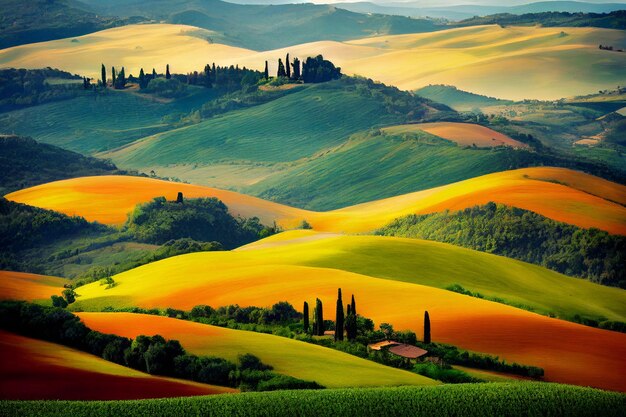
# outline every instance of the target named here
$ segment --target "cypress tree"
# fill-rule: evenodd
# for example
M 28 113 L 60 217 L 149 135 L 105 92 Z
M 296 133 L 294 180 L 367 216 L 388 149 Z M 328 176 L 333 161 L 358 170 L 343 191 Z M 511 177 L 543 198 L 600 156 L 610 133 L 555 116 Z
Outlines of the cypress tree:
M 157 78 L 157 74 L 154 68 L 153 67 L 152 74 L 152 79 L 156 79 Z
M 265 61 L 264 78 L 267 80 L 269 80 L 269 76 L 268 61 Z
M 291 72 L 289 55 L 287 52 L 285 64 L 286 64 L 286 76 L 289 78 L 291 78 Z
M 176 202 L 179 203 L 183 203 L 183 194 L 182 192 L 178 192 Z
M 295 80 L 299 80 L 301 76 L 301 64 L 300 60 L 296 57 L 294 60 L 292 65 L 293 69 L 293 73 L 292 73 L 294 81 Z
M 430 320 L 428 311 L 425 311 L 424 318 L 424 343 L 429 344 L 431 343 L 431 331 Z
M 283 60 L 279 58 L 278 61 L 278 67 L 277 76 L 280 77 L 284 77 L 286 76 L 285 67 L 282 61 Z
M 325 328 L 324 326 L 323 311 L 323 307 L 322 303 L 320 299 L 316 299 L 315 317 L 314 330 L 314 334 L 320 336 L 324 335 Z
M 107 86 L 106 71 L 106 69 L 103 63 L 101 67 L 101 72 L 102 84 L 103 88 L 106 88 Z
M 146 86 L 147 85 L 145 75 L 143 68 L 140 69 L 139 79 L 139 83 L 140 89 L 144 89 Z
M 309 328 L 309 307 L 307 302 L 305 300 L 303 307 L 303 331 L 308 334 Z
M 347 306 L 347 313 L 345 321 L 345 327 L 347 335 L 348 341 L 352 341 L 356 339 L 357 327 L 357 323 L 356 316 L 352 307 L 350 303 Z
M 170 69 L 169 68 L 169 64 L 167 64 L 166 67 L 166 79 L 171 79 Z
M 342 341 L 344 334 L 344 311 L 341 290 L 339 287 L 338 292 L 338 296 L 336 309 L 335 332 L 335 341 Z
M 355 316 L 357 315 L 356 306 L 354 295 L 352 295 L 351 302 L 351 308 L 352 312 Z
M 116 76 L 115 67 L 112 67 L 112 86 L 115 87 L 116 83 Z

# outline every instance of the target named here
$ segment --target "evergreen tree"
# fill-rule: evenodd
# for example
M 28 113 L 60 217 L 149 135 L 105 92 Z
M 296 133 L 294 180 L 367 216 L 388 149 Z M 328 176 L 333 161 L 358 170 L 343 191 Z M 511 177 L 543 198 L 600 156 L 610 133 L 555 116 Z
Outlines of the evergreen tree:
M 357 331 L 357 319 L 351 304 L 347 304 L 347 313 L 345 321 L 345 326 L 347 337 L 349 341 L 353 341 L 356 339 Z
M 101 74 L 102 84 L 103 88 L 107 88 L 106 69 L 103 63 L 102 65 L 101 68 Z
M 152 79 L 156 79 L 157 78 L 157 74 L 155 69 L 153 67 L 152 74 Z
M 112 67 L 112 86 L 115 87 L 116 83 L 116 74 L 115 67 Z
M 86 78 L 88 77 L 83 77 L 83 88 L 86 90 L 90 89 L 91 87 L 90 79 Z
M 355 316 L 357 315 L 356 306 L 354 295 L 352 295 L 351 300 L 351 306 L 352 312 Z
M 336 309 L 335 332 L 335 341 L 342 341 L 344 337 L 344 311 L 341 290 L 339 287 L 338 292 L 338 296 Z
M 176 202 L 179 203 L 183 203 L 183 194 L 182 192 L 178 192 Z
M 289 55 L 287 52 L 285 64 L 286 66 L 286 76 L 289 78 L 291 78 L 291 72 Z
M 211 76 L 212 78 L 211 72 L 211 68 L 209 64 L 208 63 L 205 67 L 204 72 L 204 84 L 206 88 L 210 88 L 212 87 L 212 83 Z
M 318 83 L 340 78 L 341 76 L 341 70 L 339 67 L 335 67 L 333 63 L 327 60 L 324 60 L 322 55 L 318 55 L 316 58 L 308 57 L 303 65 L 302 72 L 302 78 L 305 83 Z
M 292 65 L 293 69 L 293 73 L 292 73 L 294 81 L 295 80 L 299 80 L 301 77 L 301 64 L 300 60 L 296 57 L 294 60 Z
M 430 320 L 428 311 L 425 311 L 424 318 L 424 343 L 429 344 L 431 343 L 431 331 Z
M 123 66 L 122 68 L 118 74 L 115 81 L 114 86 L 115 89 L 124 89 L 126 84 L 126 81 L 125 70 Z
M 308 334 L 309 328 L 309 307 L 307 302 L 305 300 L 303 307 L 303 331 Z
M 278 61 L 278 67 L 277 76 L 280 77 L 285 77 L 286 75 L 285 67 L 282 61 L 283 60 L 279 58 Z
M 267 80 L 269 80 L 269 74 L 268 61 L 265 61 L 264 78 Z
M 166 67 L 166 79 L 171 79 L 170 69 L 169 68 L 169 64 L 167 64 Z
M 140 69 L 139 79 L 139 83 L 140 89 L 145 89 L 147 85 L 145 74 L 143 68 Z
M 323 336 L 325 329 L 323 315 L 323 306 L 321 301 L 318 297 L 316 300 L 316 305 L 314 317 L 315 318 L 314 327 L 314 335 Z

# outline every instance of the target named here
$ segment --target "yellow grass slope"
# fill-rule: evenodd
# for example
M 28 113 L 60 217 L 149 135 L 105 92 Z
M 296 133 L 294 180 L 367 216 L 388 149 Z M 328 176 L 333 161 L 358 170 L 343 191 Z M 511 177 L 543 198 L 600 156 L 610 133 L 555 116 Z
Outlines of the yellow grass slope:
M 126 73 L 138 76 L 141 67 L 149 71 L 153 68 L 163 74 L 168 63 L 173 72 L 184 73 L 204 68 L 209 59 L 219 65 L 230 65 L 236 60 L 250 54 L 249 50 L 208 42 L 207 38 L 212 36 L 212 32 L 192 26 L 164 24 L 148 24 L 123 26 L 78 37 L 24 45 L 0 50 L 0 67 L 39 68 L 48 66 L 100 79 L 100 63 L 105 63 L 110 78 L 111 65 L 119 69 L 124 66 Z
M 513 139 L 503 134 L 486 127 L 469 123 L 441 122 L 432 123 L 412 124 L 388 127 L 381 130 L 391 134 L 402 134 L 423 131 L 442 138 L 455 142 L 461 146 L 494 147 L 503 146 L 507 146 L 515 148 L 528 148 L 528 145 Z
M 57 211 L 70 215 L 84 216 L 87 220 L 108 224 L 122 224 L 137 204 L 147 202 L 156 197 L 163 196 L 170 200 L 176 199 L 177 193 L 182 192 L 186 198 L 217 197 L 225 203 L 233 214 L 248 217 L 257 216 L 265 223 L 271 224 L 275 219 L 286 220 L 294 218 L 303 218 L 305 211 L 234 192 L 202 186 L 171 182 L 143 177 L 121 176 L 97 176 L 58 181 L 15 192 L 5 196 L 10 200 Z
M 135 205 L 159 196 L 173 200 L 180 190 L 187 198 L 216 197 L 222 200 L 234 214 L 246 217 L 257 216 L 267 224 L 276 221 L 286 229 L 293 228 L 305 218 L 317 231 L 354 233 L 371 231 L 385 225 L 394 219 L 409 214 L 459 210 L 492 201 L 533 211 L 552 219 L 585 228 L 593 227 L 617 234 L 626 234 L 626 187 L 588 174 L 561 168 L 527 168 L 487 175 L 436 188 L 357 205 L 327 212 L 311 212 L 225 190 L 140 177 L 118 176 L 85 177 L 49 183 L 8 194 L 7 199 L 72 215 L 82 216 L 89 220 L 109 224 L 122 224 Z
M 398 329 L 410 329 L 421 335 L 423 310 L 429 310 L 431 317 L 433 337 L 435 341 L 452 343 L 468 349 L 499 355 L 507 360 L 545 367 L 547 380 L 625 390 L 626 386 L 621 375 L 626 369 L 622 359 L 626 351 L 626 334 L 605 331 L 550 318 L 511 307 L 431 287 L 369 276 L 336 269 L 306 267 L 295 265 L 315 263 L 314 257 L 350 259 L 349 248 L 359 246 L 362 239 L 384 242 L 394 239 L 367 237 L 330 237 L 291 245 L 287 244 L 227 253 L 200 253 L 171 258 L 116 275 L 117 286 L 105 292 L 100 286 L 92 284 L 79 288 L 78 307 L 98 310 L 107 306 L 175 307 L 187 310 L 198 304 L 207 304 L 215 307 L 232 304 L 266 306 L 285 300 L 299 308 L 305 300 L 311 305 L 318 296 L 324 302 L 326 318 L 333 315 L 337 288 L 341 287 L 346 298 L 355 293 L 359 313 L 373 319 L 378 323 L 390 322 Z M 576 286 L 562 288 L 546 279 L 546 291 L 554 298 L 554 291 L 566 294 Z M 112 326 L 134 329 L 135 325 L 116 320 L 109 320 Z M 449 256 L 438 262 L 457 268 L 456 259 Z M 385 245 L 371 248 L 371 252 L 387 256 Z M 525 264 L 504 259 L 511 271 Z M 532 280 L 537 279 L 531 267 L 520 273 Z M 462 264 L 465 250 L 456 249 Z M 496 262 L 486 266 L 496 270 L 502 269 Z M 427 254 L 415 251 L 415 258 L 424 258 Z M 573 297 L 584 297 L 585 288 L 580 288 L 580 294 Z M 472 263 L 482 265 L 482 259 L 473 259 Z M 491 259 L 502 258 L 484 254 L 479 255 Z M 409 245 L 425 244 L 404 240 Z M 613 312 L 605 311 L 615 317 L 623 317 Z M 503 271 L 503 280 L 511 278 Z M 512 281 L 513 288 L 520 284 Z M 437 252 L 432 257 L 439 260 Z M 417 277 L 421 268 L 415 269 Z M 558 274 L 547 271 L 550 276 Z
M 70 282 L 63 278 L 27 273 L 10 271 L 0 271 L 0 300 L 6 299 L 31 301 L 44 299 L 48 299 L 53 295 L 61 295 L 64 284 Z
M 310 381 L 315 381 L 329 388 L 413 385 L 434 385 L 438 383 L 425 377 L 406 371 L 391 368 L 338 351 L 311 344 L 277 336 L 207 325 L 163 317 L 128 313 L 78 313 L 88 327 L 106 333 L 112 333 L 133 338 L 141 334 L 160 334 L 166 338 L 179 340 L 186 350 L 197 355 L 222 357 L 236 362 L 238 355 L 249 353 L 256 355 L 264 362 L 273 366 L 275 371 L 279 373 Z
M 76 38 L 77 42 L 67 39 L 15 47 L 0 51 L 0 67 L 41 67 L 41 62 L 75 73 L 99 77 L 99 67 L 91 63 L 106 62 L 110 65 L 125 66 L 127 73 L 137 74 L 140 67 L 164 68 L 167 62 L 178 73 L 202 69 L 208 57 L 220 65 L 237 64 L 262 71 L 265 59 L 272 61 L 270 72 L 275 73 L 277 59 L 285 57 L 286 53 L 303 58 L 322 54 L 342 68 L 344 73 L 362 75 L 409 91 L 430 84 L 450 84 L 472 92 L 509 99 L 552 99 L 587 94 L 626 83 L 626 54 L 598 50 L 599 43 L 626 48 L 626 35 L 624 31 L 594 28 L 562 28 L 479 26 L 446 30 L 438 32 L 366 38 L 347 42 L 318 41 L 272 51 L 258 52 L 211 43 L 205 40 L 212 32 L 187 26 L 160 24 L 156 25 L 135 25 L 111 29 Z

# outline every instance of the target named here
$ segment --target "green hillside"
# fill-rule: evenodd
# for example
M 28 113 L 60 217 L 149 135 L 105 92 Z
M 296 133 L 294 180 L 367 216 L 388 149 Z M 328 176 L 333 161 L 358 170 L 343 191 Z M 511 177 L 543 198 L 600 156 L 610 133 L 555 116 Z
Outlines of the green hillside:
M 81 176 L 108 175 L 121 173 L 112 163 L 94 158 L 88 157 L 47 144 L 39 143 L 30 138 L 9 135 L 5 136 L 0 136 L 0 170 L 3 174 L 0 178 L 0 195 L 4 195 L 17 190 L 57 180 Z
M 76 417 L 131 416 L 150 414 L 156 410 L 162 415 L 184 415 L 183 410 L 193 410 L 200 415 L 225 416 L 239 415 L 254 416 L 281 415 L 318 416 L 330 416 L 346 415 L 363 416 L 378 413 L 390 416 L 410 415 L 416 417 L 424 417 L 436 415 L 460 415 L 470 417 L 480 417 L 505 416 L 512 417 L 533 415 L 542 416 L 548 415 L 578 417 L 601 415 L 605 417 L 618 417 L 626 413 L 624 394 L 579 387 L 534 382 L 536 383 L 504 383 L 447 385 L 436 387 L 411 387 L 360 389 L 316 390 L 295 392 L 283 391 L 268 393 L 251 393 L 157 400 L 121 401 L 55 401 L 20 401 L 0 402 L 0 409 L 5 415 L 72 416 Z
M 441 85 L 430 85 L 414 91 L 418 95 L 440 103 L 445 104 L 458 111 L 470 111 L 477 108 L 481 108 L 487 106 L 503 105 L 512 104 L 512 101 L 498 99 L 468 92 L 460 90 L 453 86 Z
M 147 138 L 124 149 L 107 155 L 122 166 L 137 167 L 174 164 L 203 164 L 226 160 L 259 163 L 289 162 L 310 156 L 319 151 L 341 144 L 353 133 L 370 128 L 393 124 L 413 118 L 421 118 L 435 111 L 431 106 L 446 110 L 445 106 L 427 103 L 424 99 L 413 97 L 396 89 L 347 78 L 337 81 L 312 85 L 264 104 L 241 110 L 234 111 L 208 119 L 199 123 Z
M 0 123 L 4 131 L 26 136 L 30 136 L 40 141 L 81 153 L 89 154 L 114 148 L 148 135 L 171 128 L 162 118 L 175 119 L 177 114 L 182 115 L 199 106 L 213 95 L 213 91 L 198 87 L 195 95 L 172 102 L 157 102 L 130 92 L 111 91 L 86 92 L 75 98 L 26 108 L 0 114 Z

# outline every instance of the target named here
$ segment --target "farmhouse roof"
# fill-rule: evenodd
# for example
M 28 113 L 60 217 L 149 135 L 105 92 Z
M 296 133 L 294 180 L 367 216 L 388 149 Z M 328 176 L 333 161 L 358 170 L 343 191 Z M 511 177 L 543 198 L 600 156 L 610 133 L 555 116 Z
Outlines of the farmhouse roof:
M 389 352 L 399 356 L 411 359 L 415 359 L 425 355 L 428 353 L 426 350 L 411 345 L 405 344 L 399 344 L 389 348 Z

